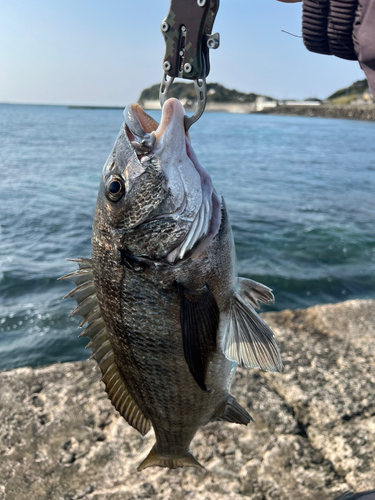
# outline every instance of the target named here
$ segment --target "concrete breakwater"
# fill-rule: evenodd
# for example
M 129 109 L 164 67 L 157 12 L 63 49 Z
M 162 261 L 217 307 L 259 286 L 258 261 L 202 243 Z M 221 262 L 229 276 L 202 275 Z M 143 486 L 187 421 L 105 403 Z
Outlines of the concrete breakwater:
M 326 105 L 313 106 L 297 105 L 279 105 L 274 108 L 266 108 L 259 113 L 264 114 L 269 114 L 287 116 L 321 117 L 328 118 L 332 118 L 351 119 L 369 121 L 375 121 L 375 104 L 357 105 L 336 105 L 328 104 Z
M 247 114 L 251 113 L 287 116 L 321 117 L 332 118 L 351 119 L 369 121 L 375 121 L 375 104 L 336 105 L 330 104 L 315 105 L 281 104 L 273 106 L 264 106 L 264 104 L 250 103 L 232 103 L 208 102 L 206 108 L 206 112 L 225 112 L 237 114 Z M 147 110 L 160 110 L 160 105 L 159 101 L 149 100 L 140 103 Z M 191 112 L 195 109 L 187 107 L 187 111 Z
M 286 116 L 320 117 L 329 118 L 351 119 L 367 121 L 375 121 L 375 104 L 359 105 L 334 105 L 330 104 L 324 105 L 285 105 L 281 104 L 271 107 L 266 107 L 258 106 L 254 103 L 226 103 L 215 102 L 207 104 L 205 112 L 222 112 L 236 114 L 268 114 Z M 145 110 L 160 110 L 160 105 L 159 101 L 146 101 L 141 103 Z M 118 109 L 122 111 L 123 107 L 70 106 L 69 106 L 70 109 Z M 194 107 L 185 106 L 188 113 L 194 112 Z
M 237 114 L 246 114 L 254 112 L 256 108 L 254 103 L 237 103 L 215 102 L 208 102 L 206 105 L 205 111 L 221 112 L 225 112 Z M 138 103 L 146 110 L 160 110 L 160 104 L 159 100 L 145 100 Z M 190 106 L 183 102 L 186 110 L 190 113 L 194 111 L 194 105 Z
M 207 473 L 193 469 L 168 470 L 155 468 L 136 473 L 136 466 L 147 454 L 154 441 L 152 432 L 143 439 L 114 410 L 104 392 L 96 365 L 93 361 L 51 365 L 35 369 L 23 368 L 0 373 L 0 500 L 59 500 L 87 499 L 98 500 L 164 499 L 231 500 L 288 500 L 295 498 L 306 500 L 332 500 L 345 490 L 362 491 L 375 487 L 375 333 L 374 300 L 356 300 L 333 305 L 316 306 L 308 309 L 264 314 L 266 320 L 276 334 L 285 367 L 283 374 L 264 373 L 257 370 L 238 369 L 231 392 L 256 420 L 246 427 L 213 421 L 198 432 L 192 444 L 192 452 L 207 469 Z

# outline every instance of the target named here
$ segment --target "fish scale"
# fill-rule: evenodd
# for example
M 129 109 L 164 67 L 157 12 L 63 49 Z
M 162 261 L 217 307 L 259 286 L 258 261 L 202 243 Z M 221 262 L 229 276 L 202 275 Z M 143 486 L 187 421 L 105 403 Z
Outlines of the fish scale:
M 113 280 L 100 278 L 101 309 L 116 312 L 117 321 L 110 336 L 119 371 L 130 387 L 136 387 L 137 391 L 132 395 L 146 417 L 152 421 L 157 439 L 159 452 L 176 454 L 178 452 L 185 454 L 197 427 L 209 421 L 218 405 L 225 400 L 227 393 L 225 385 L 219 376 L 215 378 L 214 393 L 203 392 L 196 383 L 190 373 L 184 358 L 179 317 L 178 292 L 173 277 L 169 277 L 167 283 L 165 271 L 154 275 L 154 272 L 135 273 L 131 270 L 118 267 L 114 273 L 113 259 L 106 255 L 103 260 L 103 250 L 93 252 L 95 274 L 99 271 L 102 276 L 114 275 L 118 277 L 122 271 L 121 286 L 121 296 L 118 296 L 119 303 L 114 308 Z M 232 364 L 220 354 L 224 380 Z M 100 255 L 100 260 L 96 264 L 96 255 Z M 121 314 L 121 324 L 117 319 Z
M 94 217 L 91 259 L 78 259 L 80 270 L 65 277 L 77 285 L 66 297 L 76 299 L 78 304 L 72 315 L 83 315 L 82 323 L 89 322 L 82 334 L 90 339 L 89 346 L 102 372 L 102 380 L 113 405 L 128 422 L 143 435 L 153 426 L 157 441 L 146 459 L 139 465 L 138 470 L 153 466 L 175 468 L 187 466 L 202 467 L 189 451 L 190 444 L 199 427 L 214 419 L 247 425 L 252 419 L 246 410 L 239 405 L 229 392 L 237 364 L 279 372 L 282 367 L 280 356 L 273 334 L 254 309 L 259 302 L 268 303 L 274 299 L 271 290 L 263 285 L 236 276 L 233 237 L 224 201 L 214 190 L 210 176 L 199 164 L 184 128 L 184 110 L 177 100 L 171 99 L 164 104 L 161 122 L 159 126 L 137 105 L 126 107 L 124 124 L 104 168 Z M 141 144 L 146 135 L 153 139 Z
M 157 287 L 141 281 L 134 288 L 134 280 L 129 283 L 125 276 L 123 287 L 127 290 L 122 294 L 123 302 L 123 319 L 124 330 L 129 336 L 129 347 L 134 357 L 134 363 L 138 368 L 137 372 L 143 376 L 134 382 L 137 387 L 141 387 L 145 405 L 154 409 L 157 414 L 166 415 L 170 412 L 172 420 L 175 415 L 172 409 L 179 407 L 179 402 L 174 400 L 176 396 L 181 400 L 181 395 L 184 395 L 184 405 L 180 410 L 184 420 L 175 422 L 180 427 L 187 425 L 187 421 L 192 419 L 192 414 L 185 410 L 193 408 L 199 413 L 202 407 L 210 407 L 215 408 L 221 399 L 225 397 L 224 393 L 217 389 L 214 394 L 206 393 L 199 388 L 190 374 L 183 355 L 181 332 L 179 321 L 178 297 L 176 287 L 163 294 Z M 126 373 L 125 378 L 130 381 L 131 373 Z M 206 401 L 209 397 L 213 400 L 209 406 Z M 126 307 L 133 302 L 135 307 Z M 141 297 L 140 302 L 133 297 Z M 147 296 L 141 293 L 147 290 Z M 160 363 L 160 358 L 164 360 L 163 364 Z
M 142 227 L 133 229 L 126 232 L 126 238 L 129 243 L 127 247 L 131 252 L 134 247 L 138 248 L 146 242 L 147 246 L 144 249 L 146 254 L 153 259 L 164 258 L 167 251 L 167 245 L 173 236 L 176 246 L 180 245 L 184 240 L 188 232 L 189 228 L 188 224 L 186 223 L 176 231 L 174 219 L 168 219 L 154 220 L 142 225 Z

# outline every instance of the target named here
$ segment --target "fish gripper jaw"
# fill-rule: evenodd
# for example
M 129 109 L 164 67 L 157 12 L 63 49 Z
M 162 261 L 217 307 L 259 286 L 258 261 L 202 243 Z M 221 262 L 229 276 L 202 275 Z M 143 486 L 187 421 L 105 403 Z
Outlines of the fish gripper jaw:
M 206 87 L 206 78 L 210 72 L 209 49 L 218 49 L 220 42 L 219 33 L 211 34 L 214 22 L 219 6 L 219 0 L 171 0 L 169 12 L 161 25 L 161 30 L 165 40 L 166 47 L 163 62 L 164 73 L 160 88 L 160 104 L 163 105 L 167 98 L 169 90 L 175 78 L 193 80 L 197 99 L 197 109 L 191 117 L 185 116 L 185 127 L 187 131 L 193 123 L 198 120 L 203 113 L 206 105 L 207 94 Z

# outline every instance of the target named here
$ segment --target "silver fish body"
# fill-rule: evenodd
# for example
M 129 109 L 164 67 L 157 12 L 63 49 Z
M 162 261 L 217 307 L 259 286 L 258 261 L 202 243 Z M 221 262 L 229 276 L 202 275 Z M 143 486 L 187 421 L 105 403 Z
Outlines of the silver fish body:
M 115 407 L 131 425 L 144 434 L 153 426 L 157 440 L 149 455 L 137 470 L 156 465 L 165 467 L 200 466 L 189 451 L 189 446 L 198 428 L 212 420 L 224 420 L 247 425 L 252 418 L 229 393 L 236 364 L 276 371 L 282 367 L 279 353 L 272 333 L 254 310 L 259 301 L 267 304 L 274 297 L 268 288 L 254 281 L 238 278 L 236 274 L 233 238 L 224 201 L 214 190 L 210 176 L 199 164 L 184 128 L 184 109 L 176 99 L 170 99 L 164 104 L 162 119 L 159 127 L 137 104 L 126 108 L 124 126 L 104 167 L 94 220 L 92 242 L 92 258 L 79 261 L 80 270 L 65 278 L 75 280 L 79 286 L 68 295 L 77 298 L 78 306 L 73 313 L 82 315 L 88 326 L 83 334 L 91 338 L 90 345 L 101 368 L 106 389 Z

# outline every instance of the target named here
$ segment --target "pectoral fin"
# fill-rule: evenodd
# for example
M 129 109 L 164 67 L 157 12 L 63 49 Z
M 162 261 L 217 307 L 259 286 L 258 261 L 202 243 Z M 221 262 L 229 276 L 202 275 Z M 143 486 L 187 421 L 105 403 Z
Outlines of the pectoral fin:
M 205 377 L 208 363 L 211 355 L 216 349 L 216 338 L 219 322 L 219 310 L 215 299 L 207 286 L 198 291 L 190 291 L 179 284 L 178 287 L 180 302 L 180 320 L 182 335 L 184 353 L 185 359 L 188 365 L 190 372 L 201 389 L 207 391 L 205 381 Z
M 224 354 L 229 360 L 234 361 L 240 365 L 253 368 L 259 368 L 266 371 L 276 372 L 280 372 L 282 368 L 282 364 L 279 351 L 272 332 L 250 304 L 243 299 L 238 293 L 234 293 L 232 299 L 231 309 L 226 327 L 222 335 L 221 346 Z
M 245 301 L 255 308 L 259 308 L 259 302 L 267 305 L 274 302 L 274 296 L 271 289 L 264 285 L 255 281 L 245 278 L 238 278 L 238 282 L 239 286 L 238 292 Z

